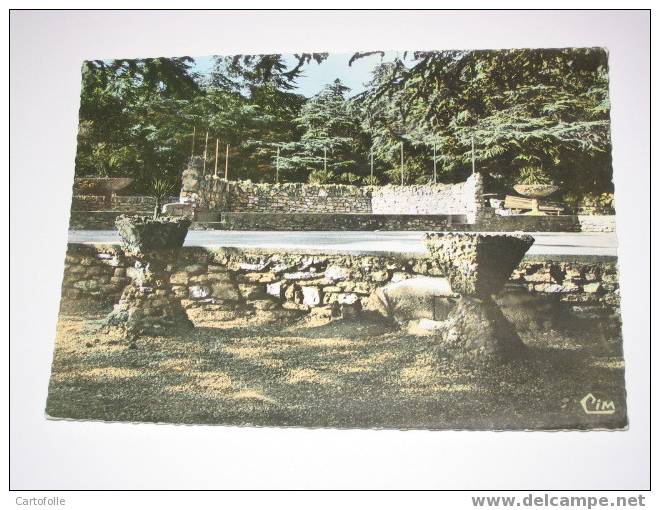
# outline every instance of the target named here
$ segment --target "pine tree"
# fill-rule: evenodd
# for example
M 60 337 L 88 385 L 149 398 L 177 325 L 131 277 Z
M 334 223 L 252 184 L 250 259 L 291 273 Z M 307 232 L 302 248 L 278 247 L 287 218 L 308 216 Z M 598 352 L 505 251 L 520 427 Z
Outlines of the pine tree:
M 364 134 L 361 129 L 357 117 L 357 110 L 347 97 L 350 90 L 337 78 L 333 83 L 326 85 L 323 90 L 303 105 L 295 121 L 302 133 L 299 141 L 282 144 L 281 168 L 290 170 L 291 174 L 302 177 L 306 175 L 311 182 L 356 182 L 365 170 Z

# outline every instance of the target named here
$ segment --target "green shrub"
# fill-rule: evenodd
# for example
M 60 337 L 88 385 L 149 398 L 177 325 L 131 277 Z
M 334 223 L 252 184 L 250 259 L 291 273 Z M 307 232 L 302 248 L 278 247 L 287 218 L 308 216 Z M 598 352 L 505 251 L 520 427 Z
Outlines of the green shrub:
M 360 181 L 360 177 L 357 175 L 351 172 L 345 172 L 340 175 L 339 181 L 342 183 L 351 185 L 355 185 Z
M 534 166 L 529 166 L 521 168 L 516 182 L 517 184 L 532 185 L 549 185 L 553 183 L 546 171 L 542 167 Z
M 325 184 L 332 183 L 336 181 L 336 176 L 332 171 L 328 170 L 314 170 L 309 174 L 308 181 L 311 184 Z

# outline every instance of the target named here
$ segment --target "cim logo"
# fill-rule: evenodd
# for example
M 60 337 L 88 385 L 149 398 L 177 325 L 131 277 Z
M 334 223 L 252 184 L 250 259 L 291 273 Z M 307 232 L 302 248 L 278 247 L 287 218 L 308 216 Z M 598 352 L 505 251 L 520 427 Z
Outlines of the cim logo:
M 583 409 L 586 414 L 592 414 L 609 415 L 615 413 L 615 406 L 613 401 L 602 400 L 597 398 L 591 393 L 588 393 L 580 402 Z

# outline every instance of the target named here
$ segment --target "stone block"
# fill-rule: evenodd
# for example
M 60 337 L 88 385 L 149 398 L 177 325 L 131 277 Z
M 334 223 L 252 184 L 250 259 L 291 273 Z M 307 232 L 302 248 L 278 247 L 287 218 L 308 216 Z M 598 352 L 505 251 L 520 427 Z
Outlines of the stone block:
M 170 283 L 173 285 L 187 285 L 188 283 L 189 277 L 187 272 L 183 271 L 179 271 L 179 272 L 172 273 L 170 277 Z
M 552 277 L 549 270 L 545 269 L 546 270 L 540 270 L 536 272 L 531 274 L 527 274 L 523 277 L 526 282 L 537 283 L 553 283 L 556 281 Z
M 266 293 L 280 300 L 283 296 L 283 281 L 278 281 L 276 282 L 270 283 L 266 285 Z
M 538 292 L 551 293 L 568 293 L 575 292 L 579 290 L 579 286 L 573 282 L 567 281 L 562 284 L 552 283 L 541 284 L 537 284 L 533 285 L 533 289 Z
M 192 264 L 185 267 L 185 272 L 187 272 L 190 276 L 194 275 L 198 275 L 207 272 L 207 267 L 206 265 L 198 264 Z
M 210 279 L 208 275 L 206 274 L 199 274 L 201 275 L 191 276 L 189 277 L 188 282 L 189 284 L 202 285 L 208 284 Z
M 338 314 L 333 306 L 316 306 L 310 310 L 310 316 L 309 314 L 310 319 L 315 320 L 330 320 Z
M 268 272 L 254 272 L 240 275 L 239 280 L 244 282 L 265 283 L 271 283 L 279 278 L 274 273 Z
M 211 287 L 204 285 L 193 285 L 188 288 L 189 293 L 189 297 L 193 299 L 200 299 L 209 297 L 212 293 Z
M 344 280 L 350 277 L 350 270 L 346 268 L 337 265 L 333 265 L 326 268 L 324 272 L 324 277 L 331 281 L 337 281 Z
M 337 294 L 337 302 L 340 304 L 354 304 L 358 302 L 359 302 L 359 298 L 357 294 L 353 293 L 339 293 L 341 294 Z
M 216 282 L 211 285 L 212 288 L 210 293 L 216 298 L 231 301 L 238 301 L 242 298 L 237 287 L 232 283 Z
M 374 271 L 369 274 L 369 277 L 371 281 L 376 282 L 384 282 L 388 280 L 389 278 L 389 272 L 385 270 L 380 270 L 382 271 Z
M 601 291 L 602 287 L 601 283 L 599 282 L 591 282 L 593 283 L 588 283 L 583 285 L 583 291 L 587 293 L 597 293 Z
M 319 287 L 313 286 L 301 286 L 302 298 L 302 304 L 308 306 L 319 306 L 322 302 L 322 292 Z
M 162 206 L 162 213 L 169 216 L 179 216 L 191 218 L 192 220 L 194 212 L 193 205 L 189 203 L 169 203 Z
M 75 283 L 73 285 L 74 288 L 79 289 L 85 291 L 95 290 L 98 289 L 99 285 L 97 281 L 92 279 L 88 280 L 82 280 Z
M 264 299 L 259 299 L 261 300 L 248 301 L 247 304 L 253 307 L 257 310 L 262 311 L 268 311 L 276 309 L 280 306 L 278 302 L 274 300 Z
M 173 294 L 178 298 L 184 298 L 188 296 L 189 294 L 188 288 L 185 286 L 177 285 L 173 285 L 172 288 Z
M 311 272 L 296 272 L 294 273 L 285 273 L 283 277 L 287 280 L 291 280 L 295 281 L 300 280 L 311 280 L 320 278 L 319 274 Z
M 357 293 L 358 294 L 368 295 L 371 293 L 371 289 L 370 285 L 366 282 L 356 282 L 353 288 L 353 292 Z
M 239 264 L 238 267 L 241 271 L 248 271 L 261 272 L 265 270 L 269 265 L 269 261 L 262 261 L 257 263 L 252 263 L 244 262 Z

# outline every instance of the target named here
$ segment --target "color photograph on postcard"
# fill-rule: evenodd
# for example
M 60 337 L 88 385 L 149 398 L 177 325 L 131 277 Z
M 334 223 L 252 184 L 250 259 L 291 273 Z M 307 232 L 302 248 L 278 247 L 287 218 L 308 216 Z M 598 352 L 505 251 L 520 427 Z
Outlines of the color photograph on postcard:
M 594 430 L 627 428 L 610 131 L 608 52 L 602 47 L 489 50 L 382 51 L 90 60 L 82 63 L 78 136 L 67 248 L 46 413 L 53 419 L 288 427 L 501 430 Z

